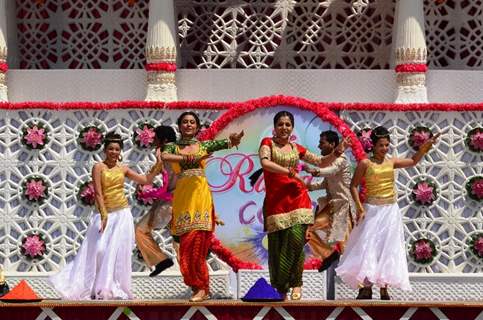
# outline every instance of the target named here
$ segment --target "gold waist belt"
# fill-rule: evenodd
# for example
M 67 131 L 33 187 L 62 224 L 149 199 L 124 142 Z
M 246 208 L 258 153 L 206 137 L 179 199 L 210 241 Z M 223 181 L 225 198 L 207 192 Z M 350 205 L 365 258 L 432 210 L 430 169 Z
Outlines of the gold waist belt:
M 391 197 L 383 197 L 385 198 L 379 197 L 368 197 L 366 201 L 367 204 L 378 205 L 386 205 L 393 204 L 397 202 L 397 198 L 395 195 Z
M 202 169 L 187 169 L 185 170 L 184 170 L 178 174 L 178 178 L 188 177 L 195 176 L 205 176 L 204 170 Z

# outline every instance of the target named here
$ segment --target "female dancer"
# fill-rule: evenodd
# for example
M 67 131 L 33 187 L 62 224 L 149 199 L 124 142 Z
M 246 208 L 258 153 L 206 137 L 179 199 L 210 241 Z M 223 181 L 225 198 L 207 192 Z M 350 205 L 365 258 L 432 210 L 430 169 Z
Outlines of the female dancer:
M 174 237 L 179 238 L 180 269 L 184 279 L 185 284 L 191 287 L 193 291 L 190 301 L 196 302 L 209 299 L 209 281 L 208 268 L 206 264 L 206 259 L 216 219 L 214 210 L 212 197 L 204 171 L 205 159 L 214 151 L 230 148 L 239 144 L 243 135 L 243 131 L 238 134 L 231 134 L 228 139 L 199 142 L 196 138 L 201 126 L 198 116 L 193 112 L 188 111 L 181 114 L 177 121 L 181 136 L 180 141 L 166 145 L 163 150 L 162 156 L 163 160 L 171 162 L 174 171 L 178 174 L 178 178 L 173 196 L 172 210 L 171 233 Z
M 266 193 L 263 209 L 265 229 L 268 233 L 268 242 L 269 268 L 271 285 L 277 289 L 285 298 L 290 288 L 292 287 L 291 300 L 301 300 L 302 275 L 304 260 L 304 249 L 307 226 L 313 224 L 314 218 L 311 201 L 308 195 L 306 185 L 295 169 L 300 160 L 322 167 L 329 165 L 345 150 L 347 140 L 340 144 L 333 154 L 323 157 L 315 155 L 302 146 L 295 143 L 290 143 L 290 137 L 294 127 L 294 117 L 290 112 L 282 111 L 275 115 L 274 120 L 275 134 L 274 138 L 264 138 L 261 143 L 259 154 L 263 170 Z
M 356 205 L 358 226 L 351 232 L 344 252 L 336 272 L 341 279 L 354 289 L 359 288 L 357 299 L 372 299 L 372 285 L 375 284 L 380 287 L 380 295 L 382 300 L 391 300 L 386 286 L 397 287 L 407 291 L 411 289 L 409 279 L 404 243 L 404 233 L 402 220 L 397 203 L 397 196 L 394 183 L 394 169 L 411 167 L 416 165 L 429 150 L 440 134 L 436 135 L 423 144 L 412 158 L 399 159 L 395 158 L 385 159 L 389 148 L 390 138 L 388 130 L 383 127 L 376 127 L 371 134 L 371 139 L 374 145 L 372 158 L 363 160 L 358 164 L 351 183 L 351 193 Z M 365 178 L 367 191 L 367 199 L 363 207 L 360 200 L 358 190 L 362 178 Z
M 119 163 L 123 142 L 119 134 L 111 132 L 105 136 L 104 146 L 105 160 L 95 164 L 92 171 L 92 179 L 94 184 L 97 212 L 93 214 L 83 242 L 74 260 L 66 265 L 64 269 L 49 279 L 51 283 L 64 299 L 75 300 L 98 299 L 131 299 L 131 260 L 134 243 L 134 229 L 133 218 L 124 191 L 125 176 L 139 184 L 146 184 L 151 183 L 153 179 L 162 169 L 160 151 L 157 152 L 157 162 L 147 175 L 138 174 L 126 166 Z

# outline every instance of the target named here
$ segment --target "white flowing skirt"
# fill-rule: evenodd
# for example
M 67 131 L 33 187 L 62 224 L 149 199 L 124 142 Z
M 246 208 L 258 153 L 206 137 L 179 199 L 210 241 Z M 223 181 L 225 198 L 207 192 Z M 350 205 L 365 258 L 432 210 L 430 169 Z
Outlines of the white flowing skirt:
M 398 288 L 405 290 L 411 290 L 408 271 L 403 228 L 402 218 L 397 204 L 387 205 L 378 205 L 364 204 L 366 214 L 362 223 L 352 230 L 345 248 L 344 253 L 336 270 L 338 276 L 347 284 L 354 289 L 359 288 L 359 285 L 368 281 L 380 287 L 388 286 Z
M 50 282 L 64 299 L 75 300 L 102 299 L 106 300 L 117 299 L 132 299 L 131 286 L 131 264 L 134 245 L 134 229 L 133 218 L 129 207 L 109 213 L 107 226 L 103 233 L 99 232 L 101 224 L 100 214 L 95 212 L 92 217 L 83 242 L 74 260 L 67 264 L 64 269 L 49 278 Z

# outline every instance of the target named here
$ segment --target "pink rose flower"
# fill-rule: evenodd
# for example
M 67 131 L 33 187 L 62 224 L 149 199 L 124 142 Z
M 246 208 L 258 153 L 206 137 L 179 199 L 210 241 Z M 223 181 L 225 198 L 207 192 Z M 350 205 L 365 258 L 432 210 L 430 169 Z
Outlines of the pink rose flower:
M 44 197 L 44 192 L 46 188 L 43 184 L 43 181 L 39 180 L 39 181 L 32 180 L 26 183 L 26 189 L 25 193 L 29 200 L 32 201 L 36 201 L 43 197 Z
M 40 239 L 41 238 L 37 235 L 31 235 L 26 238 L 22 246 L 22 247 L 25 251 L 25 255 L 29 255 L 30 257 L 34 258 L 37 256 L 42 255 L 45 251 L 45 245 L 44 241 Z
M 102 138 L 102 134 L 98 132 L 99 131 L 95 128 L 90 128 L 89 130 L 84 133 L 82 138 L 80 141 L 85 144 L 88 148 L 95 149 L 100 143 L 101 145 Z
M 146 184 L 148 185 L 142 185 L 138 186 L 137 197 L 141 203 L 142 202 L 145 206 L 147 204 L 151 205 L 155 199 L 155 195 L 157 190 L 158 189 L 151 184 Z
M 425 182 L 421 182 L 417 184 L 417 188 L 413 190 L 414 195 L 415 193 L 416 200 L 420 202 L 422 204 L 431 204 L 433 200 L 435 200 L 434 194 L 433 191 L 433 187 L 429 186 L 429 184 Z
M 45 130 L 42 128 L 39 129 L 36 125 L 31 128 L 27 128 L 27 134 L 25 137 L 26 143 L 32 146 L 32 148 L 37 148 L 38 145 L 42 146 L 45 143 L 44 140 L 46 136 L 45 134 Z
M 414 254 L 416 259 L 419 260 L 430 259 L 432 256 L 433 251 L 429 242 L 422 240 L 420 240 L 415 243 Z
M 476 179 L 471 185 L 471 193 L 475 195 L 478 199 L 482 199 L 483 197 L 483 179 Z
M 477 251 L 478 255 L 483 257 L 483 237 L 480 236 L 475 242 L 474 245 L 474 249 Z
M 94 188 L 93 183 L 90 183 L 84 187 L 80 194 L 80 196 L 86 204 L 93 205 L 95 202 L 95 192 Z
M 483 149 L 483 132 L 478 131 L 470 137 L 470 142 L 473 147 L 477 150 L 482 151 Z
M 416 131 L 416 129 L 413 133 L 412 137 L 413 147 L 418 147 L 424 144 L 430 137 L 430 133 L 426 131 Z
M 136 138 L 139 142 L 141 147 L 149 147 L 154 141 L 155 134 L 154 130 L 150 128 L 146 125 L 144 125 L 143 129 L 138 128 L 135 130 L 137 134 Z
M 361 143 L 365 151 L 368 152 L 372 151 L 373 145 L 371 138 L 371 136 L 372 130 L 362 130 L 360 133 L 359 140 Z

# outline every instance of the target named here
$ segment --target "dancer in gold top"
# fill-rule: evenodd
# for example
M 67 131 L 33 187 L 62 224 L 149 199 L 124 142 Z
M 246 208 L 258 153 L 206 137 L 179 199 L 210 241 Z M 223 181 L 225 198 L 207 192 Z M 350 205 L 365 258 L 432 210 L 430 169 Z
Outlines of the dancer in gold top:
M 75 300 L 102 299 L 131 299 L 131 260 L 134 243 L 134 229 L 133 220 L 127 199 L 124 192 L 124 181 L 126 177 L 141 185 L 151 183 L 153 179 L 162 169 L 162 164 L 159 150 L 157 154 L 157 162 L 147 175 L 141 175 L 126 166 L 119 163 L 123 142 L 120 135 L 111 132 L 106 135 L 104 146 L 105 157 L 104 161 L 95 164 L 92 171 L 92 177 L 94 185 L 97 211 L 93 214 L 83 242 L 74 260 L 67 264 L 63 270 L 49 279 L 51 283 L 64 299 Z
M 400 288 L 404 290 L 411 290 L 410 285 L 406 257 L 403 225 L 397 202 L 397 196 L 395 186 L 394 169 L 415 166 L 430 149 L 440 134 L 436 135 L 423 144 L 412 158 L 399 159 L 397 158 L 385 159 L 389 148 L 390 138 L 388 130 L 383 127 L 376 127 L 370 135 L 374 146 L 373 157 L 362 161 L 358 164 L 351 183 L 351 193 L 356 205 L 358 225 L 351 232 L 338 268 L 336 268 L 337 275 L 347 284 L 355 289 L 359 288 L 357 299 L 372 299 L 372 284 L 379 286 L 381 299 L 390 300 L 387 288 L 388 286 Z M 359 198 L 358 187 L 365 177 L 367 193 L 367 199 L 363 207 Z

